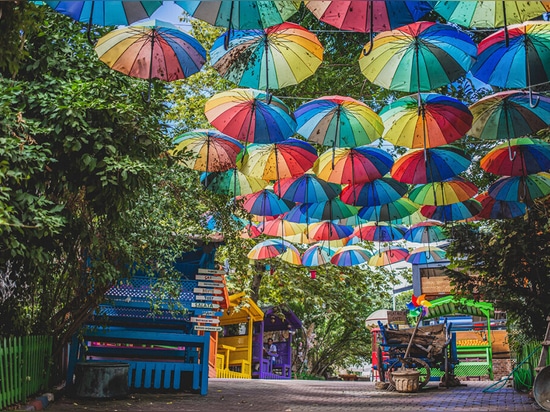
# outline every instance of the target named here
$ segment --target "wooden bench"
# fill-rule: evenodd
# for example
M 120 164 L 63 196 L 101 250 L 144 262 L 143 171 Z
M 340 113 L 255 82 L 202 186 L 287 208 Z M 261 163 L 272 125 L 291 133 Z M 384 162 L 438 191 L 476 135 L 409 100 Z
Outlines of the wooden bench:
M 105 301 L 83 327 L 79 335 L 74 336 L 69 355 L 67 386 L 72 387 L 76 361 L 120 361 L 130 364 L 128 382 L 130 388 L 190 390 L 196 391 L 203 395 L 207 395 L 208 383 L 209 355 L 210 335 L 209 331 L 197 331 L 195 324 L 191 322 L 191 317 L 203 315 L 216 316 L 222 315 L 213 308 L 205 308 L 201 306 L 211 306 L 213 302 L 198 301 L 193 290 L 198 286 L 198 281 L 182 276 L 180 280 L 180 293 L 174 303 L 183 311 L 171 311 L 168 302 L 160 302 L 155 311 L 151 310 L 151 302 L 154 298 L 152 290 L 157 279 L 146 276 L 135 276 L 112 287 L 105 295 Z

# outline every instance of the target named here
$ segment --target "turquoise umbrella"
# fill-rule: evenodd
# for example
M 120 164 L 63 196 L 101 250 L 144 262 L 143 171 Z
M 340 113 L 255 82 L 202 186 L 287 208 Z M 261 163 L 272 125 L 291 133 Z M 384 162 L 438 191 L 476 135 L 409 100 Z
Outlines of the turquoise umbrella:
M 298 11 L 300 5 L 300 1 L 287 1 L 283 0 L 271 1 L 249 1 L 245 0 L 229 1 L 219 1 L 209 0 L 207 1 L 176 1 L 176 3 L 192 16 L 213 25 L 233 29 L 254 29 L 265 28 L 282 23 Z

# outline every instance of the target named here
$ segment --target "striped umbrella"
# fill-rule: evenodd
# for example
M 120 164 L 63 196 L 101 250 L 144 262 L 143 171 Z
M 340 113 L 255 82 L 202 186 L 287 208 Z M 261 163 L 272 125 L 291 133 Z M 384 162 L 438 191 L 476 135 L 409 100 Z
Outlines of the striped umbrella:
M 337 224 L 330 221 L 319 221 L 311 224 L 308 229 L 308 237 L 313 240 L 319 241 L 324 240 L 336 240 L 346 238 L 350 236 L 354 231 L 353 227 Z
M 488 190 L 488 194 L 497 200 L 522 202 L 531 205 L 535 199 L 541 198 L 550 194 L 550 173 L 546 172 L 541 172 L 536 174 L 524 176 L 511 176 L 502 177 L 492 184 Z
M 447 205 L 438 206 L 426 205 L 421 207 L 420 212 L 427 218 L 444 222 L 459 221 L 469 219 L 479 214 L 482 209 L 482 204 L 478 201 L 474 199 L 468 199 L 468 200 Z
M 338 196 L 341 191 L 341 185 L 330 183 L 321 179 L 313 174 L 307 173 L 301 176 L 282 179 L 275 182 L 274 187 L 274 192 L 278 194 L 283 198 L 298 203 L 315 203 L 329 200 Z
M 261 260 L 275 257 L 285 252 L 291 245 L 289 242 L 284 241 L 280 239 L 268 239 L 257 244 L 248 252 L 247 257 L 253 260 Z
M 457 177 L 440 182 L 436 182 L 415 186 L 409 194 L 409 199 L 414 202 L 423 205 L 446 205 L 459 202 L 462 202 L 475 196 L 479 189 L 472 183 L 461 178 Z
M 509 201 L 497 200 L 491 197 L 486 191 L 474 197 L 482 204 L 482 210 L 474 217 L 482 219 L 509 219 L 522 216 L 528 211 L 525 203 L 514 201 Z
M 302 265 L 308 267 L 312 267 L 324 265 L 330 262 L 331 256 L 334 254 L 335 250 L 318 244 L 315 244 L 306 249 L 302 255 Z
M 356 245 L 352 245 L 350 246 L 345 246 L 338 249 L 331 258 L 331 263 L 337 266 L 353 266 L 368 262 L 372 254 L 366 249 Z
M 417 243 L 434 243 L 442 241 L 447 239 L 447 236 L 442 227 L 442 223 L 438 222 L 428 221 L 413 224 L 404 234 L 404 239 L 410 242 Z
M 427 246 L 423 246 L 415 249 L 410 252 L 409 257 L 405 260 L 409 263 L 418 265 L 422 264 L 426 264 L 439 262 L 447 260 L 446 256 L 446 252 L 440 248 Z
M 505 143 L 499 145 L 489 151 L 480 161 L 481 168 L 490 173 L 502 176 L 524 176 L 550 170 L 550 144 L 539 139 L 525 138 L 514 138 Z
M 353 232 L 354 236 L 358 237 L 362 240 L 381 242 L 389 242 L 403 239 L 405 230 L 398 226 L 383 222 L 373 222 L 363 225 L 357 226 Z
M 396 220 L 404 218 L 411 215 L 419 210 L 420 205 L 416 204 L 405 197 L 403 197 L 393 202 L 376 206 L 365 206 L 360 209 L 357 216 L 362 219 L 367 221 L 388 222 L 396 221 Z
M 293 203 L 279 197 L 271 190 L 267 189 L 264 189 L 260 191 L 249 195 L 243 196 L 244 201 L 242 207 L 250 213 L 261 216 L 277 216 L 289 211 L 293 207 Z
M 401 247 L 387 247 L 379 250 L 369 259 L 368 263 L 370 266 L 381 267 L 391 265 L 405 260 L 409 255 L 408 249 Z
M 246 195 L 260 191 L 268 186 L 270 182 L 263 180 L 248 176 L 245 175 L 236 168 L 233 168 L 223 172 L 210 172 L 201 174 L 200 180 L 204 187 L 212 192 L 232 196 L 232 197 Z
M 343 202 L 349 204 L 356 206 L 377 206 L 390 203 L 396 201 L 405 195 L 408 190 L 408 185 L 400 182 L 390 177 L 384 177 L 366 183 L 347 185 L 342 191 L 340 197 Z

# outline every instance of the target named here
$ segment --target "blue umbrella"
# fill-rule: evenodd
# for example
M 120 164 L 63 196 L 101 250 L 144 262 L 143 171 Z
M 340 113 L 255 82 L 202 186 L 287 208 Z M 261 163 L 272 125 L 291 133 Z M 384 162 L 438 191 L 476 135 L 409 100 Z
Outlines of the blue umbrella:
M 328 182 L 319 178 L 315 175 L 307 173 L 301 176 L 282 179 L 278 180 L 274 185 L 274 192 L 281 195 L 282 198 L 299 203 L 316 203 L 325 201 L 337 197 L 341 191 L 341 185 Z
M 162 1 L 115 1 L 111 0 L 107 1 L 92 0 L 88 1 L 45 1 L 45 3 L 58 12 L 68 16 L 77 21 L 103 26 L 115 26 L 122 25 L 127 26 L 137 21 L 145 19 L 149 17 L 162 5 Z
M 359 184 L 354 184 L 346 186 L 342 191 L 340 198 L 345 203 L 357 206 L 376 206 L 390 203 L 396 201 L 405 195 L 408 189 L 408 185 L 389 177 L 384 177 L 372 181 Z
M 480 202 L 474 199 L 469 199 L 463 202 L 458 202 L 453 204 L 438 206 L 428 205 L 422 206 L 420 210 L 422 215 L 431 219 L 443 222 L 447 222 L 465 220 L 474 217 L 482 210 L 482 206 Z
M 244 201 L 243 206 L 249 213 L 261 216 L 275 216 L 283 214 L 289 211 L 294 204 L 287 200 L 280 198 L 272 191 L 268 189 L 264 189 L 260 191 L 249 195 L 244 196 Z

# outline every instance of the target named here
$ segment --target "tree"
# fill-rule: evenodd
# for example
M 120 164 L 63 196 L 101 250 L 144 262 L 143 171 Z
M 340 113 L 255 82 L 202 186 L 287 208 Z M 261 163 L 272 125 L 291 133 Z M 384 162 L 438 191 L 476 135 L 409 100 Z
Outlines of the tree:
M 498 309 L 506 311 L 509 323 L 514 325 L 524 337 L 542 341 L 547 325 L 546 317 L 550 314 L 550 232 L 547 209 L 550 205 L 550 199 L 533 204 L 525 216 L 513 219 L 458 225 L 453 228 L 453 241 L 447 250 L 452 259 L 450 274 L 457 292 L 466 297 L 493 302 Z
M 103 298 L 104 291 L 118 279 L 129 276 L 133 270 L 140 269 L 168 278 L 173 274 L 173 263 L 183 252 L 197 247 L 197 241 L 208 241 L 203 215 L 217 201 L 195 184 L 199 174 L 180 167 L 177 159 L 166 153 L 172 146 L 163 119 L 166 112 L 166 87 L 155 81 L 152 101 L 148 105 L 142 101 L 141 92 L 146 91 L 147 82 L 130 78 L 112 70 L 98 60 L 79 24 L 47 7 L 12 2 L 2 4 L 3 16 L 14 16 L 10 23 L 0 20 L 10 32 L 2 31 L 1 36 L 8 41 L 8 49 L 23 48 L 25 53 L 1 65 L 0 134 L 2 158 L 0 165 L 0 335 L 49 334 L 55 337 L 55 351 L 59 350 Z M 40 14 L 39 24 L 26 26 L 35 14 Z M 216 208 L 223 214 L 223 204 Z M 96 28 L 100 34 L 108 29 Z

